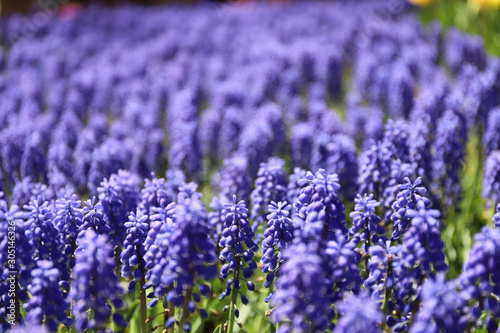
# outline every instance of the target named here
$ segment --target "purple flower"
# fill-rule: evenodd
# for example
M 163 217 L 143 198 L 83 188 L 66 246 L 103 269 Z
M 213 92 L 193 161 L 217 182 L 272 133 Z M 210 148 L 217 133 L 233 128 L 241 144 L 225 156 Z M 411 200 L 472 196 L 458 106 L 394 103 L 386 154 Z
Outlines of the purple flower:
M 50 260 L 54 263 L 54 267 L 58 269 L 60 276 L 59 278 L 64 281 L 69 281 L 68 260 L 65 251 L 65 243 L 59 231 L 54 224 L 54 214 L 48 202 L 44 201 L 40 197 L 25 207 L 26 230 L 25 233 L 31 245 L 34 250 L 33 255 L 33 259 L 38 260 Z
M 487 199 L 487 208 L 491 207 L 492 203 L 494 205 L 500 203 L 500 150 L 496 150 L 491 152 L 489 156 L 486 158 L 484 171 L 483 188 L 482 192 L 483 198 Z
M 313 244 L 307 245 L 303 243 L 297 243 L 285 251 L 284 256 L 285 262 L 281 268 L 281 274 L 276 285 L 276 291 L 272 299 L 271 304 L 276 307 L 271 314 L 271 321 L 280 324 L 279 332 L 295 331 L 300 332 L 322 332 L 331 328 L 334 311 L 331 307 L 329 269 Z
M 252 207 L 251 214 L 251 219 L 255 222 L 254 231 L 264 221 L 268 205 L 273 201 L 281 201 L 286 199 L 288 181 L 286 173 L 284 169 L 284 161 L 278 158 L 270 158 L 267 163 L 262 163 L 258 172 L 255 182 L 255 188 L 251 194 Z
M 486 125 L 486 130 L 483 137 L 483 145 L 485 150 L 485 154 L 488 156 L 492 151 L 500 149 L 500 107 L 496 107 L 489 112 L 488 119 Z
M 96 330 L 104 330 L 106 325 L 107 320 L 111 315 L 112 310 L 109 301 L 110 299 L 117 308 L 124 306 L 124 302 L 119 299 L 123 291 L 119 283 L 118 278 L 115 273 L 116 264 L 114 258 L 114 247 L 110 242 L 109 236 L 105 234 L 102 235 L 96 234 L 95 230 L 89 229 L 80 233 L 77 243 L 78 247 L 75 254 L 76 263 L 72 273 L 72 282 L 69 296 L 71 300 L 75 302 L 72 312 L 75 317 L 75 327 L 78 332 L 82 332 L 87 329 Z M 124 320 L 119 314 L 115 313 L 113 318 L 116 323 L 121 326 L 124 324 Z M 88 309 L 92 309 L 91 315 L 89 318 Z
M 379 310 L 376 302 L 368 297 L 368 293 L 362 291 L 359 296 L 353 295 L 347 296 L 345 302 L 340 300 L 337 304 L 338 311 L 342 314 L 333 332 L 334 333 L 371 333 L 382 332 L 381 327 L 384 317 L 381 311 Z
M 356 199 L 354 199 L 355 203 L 354 211 L 350 213 L 350 216 L 353 220 L 353 224 L 349 231 L 350 236 L 356 235 L 361 231 L 360 240 L 365 242 L 364 250 L 367 254 L 371 242 L 376 243 L 379 236 L 383 236 L 385 233 L 385 229 L 381 224 L 381 219 L 375 213 L 376 207 L 380 206 L 380 203 L 373 199 L 373 194 L 361 196 L 359 193 Z
M 465 144 L 467 137 L 467 130 L 463 118 L 451 110 L 447 110 L 438 122 L 436 133 L 436 139 L 434 144 L 435 152 L 433 158 L 433 179 L 439 187 L 437 191 L 446 206 L 454 205 L 458 205 L 462 190 L 460 184 L 460 175 L 464 158 L 465 150 Z
M 72 320 L 67 317 L 66 313 L 69 309 L 69 304 L 66 300 L 59 286 L 59 281 L 60 271 L 56 269 L 51 261 L 43 260 L 37 260 L 37 267 L 31 271 L 32 280 L 29 286 L 29 290 L 31 297 L 29 301 L 24 305 L 27 312 L 26 321 L 30 324 L 35 325 L 44 323 L 51 332 L 57 332 L 59 321 L 69 328 L 72 324 Z
M 244 201 L 248 202 L 251 191 L 251 180 L 247 171 L 248 164 L 247 157 L 237 155 L 224 161 L 223 165 L 218 174 L 213 178 L 212 185 L 219 194 L 220 198 L 225 201 L 231 200 L 232 195 L 235 194 Z
M 430 207 L 430 202 L 427 198 L 422 196 L 426 191 L 425 187 L 418 186 L 423 182 L 419 176 L 413 184 L 409 178 L 405 178 L 404 183 L 399 185 L 399 192 L 392 206 L 393 213 L 390 218 L 393 223 L 393 230 L 391 238 L 393 240 L 397 240 L 409 228 L 411 219 L 408 215 L 408 210 L 416 209 L 418 202 L 422 201 L 425 207 Z
M 267 216 L 268 222 L 264 234 L 265 238 L 262 243 L 262 249 L 263 255 L 261 261 L 263 263 L 262 272 L 267 274 L 265 285 L 266 289 L 270 287 L 273 281 L 275 276 L 277 276 L 280 265 L 282 265 L 281 261 L 282 253 L 288 246 L 293 241 L 294 230 L 290 216 L 291 205 L 288 205 L 286 201 L 277 203 L 273 201 L 268 207 L 269 213 Z
M 225 203 L 222 212 L 224 219 L 224 226 L 221 239 L 219 243 L 221 250 L 219 257 L 224 263 L 220 270 L 220 275 L 222 279 L 227 280 L 225 291 L 219 297 L 220 300 L 230 296 L 231 292 L 240 292 L 240 283 L 241 275 L 247 280 L 251 278 L 257 266 L 253 258 L 258 250 L 258 246 L 254 241 L 254 233 L 248 221 L 248 211 L 243 200 L 237 202 L 236 196 L 233 196 L 233 200 L 232 204 Z M 228 279 L 230 273 L 233 273 L 233 279 Z
M 69 265 L 72 269 L 74 265 L 74 258 L 73 254 L 76 249 L 76 240 L 79 229 L 83 222 L 83 211 L 81 202 L 75 194 L 74 194 L 69 197 L 67 197 L 56 200 L 55 204 L 56 210 L 56 215 L 54 219 L 54 223 L 57 229 L 58 229 L 65 244 L 65 253 L 70 259 Z
M 300 192 L 299 196 L 295 202 L 294 227 L 296 227 L 296 236 L 303 240 L 310 239 L 322 240 L 332 240 L 337 230 L 347 234 L 347 229 L 345 225 L 345 207 L 338 197 L 337 194 L 340 189 L 338 182 L 338 176 L 335 174 L 328 175 L 324 169 L 320 169 L 314 176 L 309 170 L 305 179 L 300 180 L 298 184 L 304 186 Z
M 148 233 L 149 226 L 147 222 L 148 217 L 138 210 L 137 213 L 131 212 L 128 218 L 128 221 L 124 223 L 127 235 L 123 244 L 123 250 L 120 255 L 120 260 L 123 264 L 121 274 L 124 277 L 129 277 L 131 273 L 134 275 L 129 284 L 129 292 L 135 292 L 135 281 L 142 279 L 145 275 L 145 264 L 144 260 L 145 250 L 144 244 Z M 131 272 L 133 268 L 135 272 Z
M 184 302 L 192 303 L 195 296 L 191 293 L 197 288 L 201 291 L 205 286 L 201 281 L 209 281 L 218 274 L 214 264 L 217 260 L 215 245 L 210 237 L 209 227 L 207 219 L 207 213 L 200 199 L 201 195 L 197 191 L 191 195 L 181 190 L 179 194 L 178 202 L 173 208 L 173 221 L 169 216 L 171 210 L 169 206 L 159 209 L 155 209 L 158 213 L 152 219 L 161 223 L 151 227 L 157 234 L 146 256 L 147 267 L 151 269 L 146 274 L 147 283 L 146 288 L 153 286 L 155 291 L 152 297 L 158 298 L 165 296 L 167 302 L 171 302 L 178 307 L 182 307 Z M 183 317 L 187 319 L 188 313 L 183 313 Z M 147 238 L 146 242 L 151 242 Z
M 425 283 L 422 289 L 422 307 L 416 315 L 416 319 L 410 330 L 411 333 L 425 333 L 429 332 L 433 333 L 444 332 L 463 332 L 465 328 L 465 321 L 461 313 L 464 303 L 459 294 L 455 290 L 453 282 L 446 282 L 444 275 L 440 275 L 434 280 L 430 280 Z
M 462 289 L 462 296 L 472 305 L 467 308 L 468 320 L 476 326 L 481 327 L 482 325 L 478 321 L 483 311 L 487 312 L 487 318 L 498 318 L 500 314 L 500 306 L 497 300 L 500 293 L 500 231 L 496 228 L 484 227 L 480 232 L 474 236 L 475 243 L 472 247 L 468 261 L 464 265 L 463 270 L 458 279 Z M 488 319 L 486 328 L 490 331 L 489 326 Z

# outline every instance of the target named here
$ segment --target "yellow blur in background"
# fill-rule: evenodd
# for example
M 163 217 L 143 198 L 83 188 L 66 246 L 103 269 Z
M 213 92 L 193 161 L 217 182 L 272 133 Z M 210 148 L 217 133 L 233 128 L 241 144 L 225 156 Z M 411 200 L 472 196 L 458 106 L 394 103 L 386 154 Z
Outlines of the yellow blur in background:
M 500 8 L 500 0 L 469 0 L 472 6 L 477 6 L 477 8 L 481 10 L 484 9 L 496 9 Z
M 482 10 L 485 9 L 496 9 L 500 8 L 500 0 L 469 0 L 469 4 L 474 8 Z M 417 6 L 427 6 L 434 2 L 439 2 L 439 0 L 407 0 L 411 3 Z

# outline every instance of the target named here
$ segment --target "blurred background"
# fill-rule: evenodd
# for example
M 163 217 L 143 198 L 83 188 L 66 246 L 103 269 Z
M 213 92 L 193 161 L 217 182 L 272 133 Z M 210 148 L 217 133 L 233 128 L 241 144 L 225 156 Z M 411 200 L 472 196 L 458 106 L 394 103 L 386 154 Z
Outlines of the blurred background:
M 429 22 L 436 19 L 441 21 L 446 28 L 453 25 L 467 32 L 479 35 L 483 37 L 487 48 L 493 55 L 500 55 L 500 0 L 407 0 L 414 5 L 418 13 L 422 18 L 424 22 Z M 259 0 L 131 0 L 127 1 L 117 0 L 81 0 L 77 1 L 65 0 L 0 0 L 0 16 L 16 13 L 31 14 L 37 11 L 65 12 L 77 9 L 81 6 L 91 3 L 103 3 L 107 5 L 113 5 L 124 2 L 130 2 L 147 5 L 155 5 L 167 3 L 171 3 L 194 4 L 204 2 L 237 3 L 257 1 Z M 291 0 L 260 0 L 258 1 L 286 2 Z

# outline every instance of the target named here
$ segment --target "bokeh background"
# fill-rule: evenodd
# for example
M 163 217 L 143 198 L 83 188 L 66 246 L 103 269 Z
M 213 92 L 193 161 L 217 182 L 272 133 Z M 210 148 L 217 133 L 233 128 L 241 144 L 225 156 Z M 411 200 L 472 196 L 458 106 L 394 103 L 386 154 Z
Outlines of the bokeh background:
M 416 6 L 424 22 L 429 22 L 436 19 L 440 20 L 446 28 L 453 25 L 467 32 L 477 34 L 483 37 L 487 48 L 492 54 L 500 55 L 500 0 L 407 0 L 411 3 Z M 119 0 L 81 0 L 77 1 L 63 0 L 0 0 L 0 16 L 9 15 L 15 13 L 20 13 L 29 14 L 38 11 L 62 11 L 73 10 L 79 6 L 91 3 L 103 3 L 107 5 L 113 5 L 122 2 L 130 2 L 147 5 L 155 5 L 167 3 L 179 3 L 187 5 L 203 2 L 220 3 L 227 3 L 225 4 L 258 1 L 256 0 L 131 0 L 127 1 Z M 288 2 L 291 0 L 266 0 L 274 2 Z

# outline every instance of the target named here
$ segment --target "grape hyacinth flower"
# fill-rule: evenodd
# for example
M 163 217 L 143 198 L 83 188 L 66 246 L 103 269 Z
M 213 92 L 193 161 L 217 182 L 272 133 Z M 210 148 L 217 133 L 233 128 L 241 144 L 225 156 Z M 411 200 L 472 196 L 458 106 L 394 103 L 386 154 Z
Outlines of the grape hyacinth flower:
M 129 293 L 135 293 L 136 280 L 140 280 L 141 321 L 141 326 L 143 331 L 147 330 L 146 321 L 147 317 L 146 310 L 146 296 L 144 287 L 145 283 L 145 260 L 144 262 L 145 249 L 144 245 L 148 231 L 147 216 L 143 214 L 139 209 L 136 213 L 132 212 L 129 216 L 128 221 L 124 225 L 127 235 L 124 241 L 123 246 L 124 248 L 120 256 L 120 260 L 123 264 L 121 272 L 122 277 L 128 278 L 133 273 L 133 278 L 129 281 L 128 289 Z
M 422 307 L 416 315 L 416 319 L 410 330 L 411 333 L 446 332 L 464 332 L 466 324 L 461 312 L 464 302 L 454 287 L 454 282 L 446 282 L 444 275 L 438 275 L 436 279 L 427 281 L 424 285 L 421 292 L 422 302 Z
M 496 208 L 496 212 L 493 217 L 494 225 L 496 228 L 500 227 L 500 203 L 498 203 Z
M 258 226 L 264 221 L 267 207 L 272 201 L 278 202 L 286 199 L 287 191 L 287 176 L 284 167 L 284 160 L 277 158 L 270 158 L 267 163 L 261 163 L 255 182 L 255 187 L 251 194 L 252 209 L 251 212 L 251 220 L 254 222 L 253 229 L 257 230 Z
M 487 314 L 486 327 L 489 333 L 491 325 L 495 325 L 494 331 L 496 331 L 496 321 L 500 316 L 500 306 L 497 299 L 500 295 L 500 232 L 498 228 L 494 228 L 484 227 L 480 232 L 473 237 L 475 241 L 470 252 L 469 260 L 464 264 L 463 271 L 459 278 L 462 289 L 462 295 L 467 301 L 471 303 L 470 312 L 467 319 L 475 326 L 481 326 L 479 320 L 484 309 Z
M 467 139 L 467 130 L 465 122 L 462 116 L 451 110 L 447 110 L 439 120 L 436 131 L 436 139 L 434 144 L 435 152 L 433 159 L 433 178 L 439 188 L 438 194 L 440 194 L 441 199 L 446 206 L 450 206 L 453 204 L 458 205 L 462 190 L 460 184 L 460 175 L 465 152 L 465 143 Z
M 495 205 L 500 203 L 500 150 L 495 150 L 488 156 L 485 162 L 482 196 L 487 200 L 486 208 L 490 208 L 492 204 Z
M 225 204 L 222 213 L 224 217 L 224 227 L 219 245 L 222 249 L 219 257 L 224 263 L 220 270 L 220 275 L 222 279 L 227 280 L 225 291 L 220 295 L 219 300 L 231 296 L 231 302 L 229 311 L 228 333 L 232 333 L 234 328 L 234 321 L 239 315 L 239 311 L 236 305 L 238 294 L 240 294 L 241 301 L 244 305 L 248 304 L 248 299 L 241 290 L 241 273 L 246 281 L 251 278 L 257 266 L 253 258 L 258 250 L 258 246 L 254 241 L 254 233 L 248 221 L 248 211 L 243 200 L 238 202 L 234 194 L 232 204 Z M 253 290 L 253 284 L 248 280 L 247 289 Z M 233 273 L 232 279 L 228 279 L 230 272 Z
M 345 301 L 339 301 L 337 304 L 337 308 L 341 315 L 333 332 L 334 333 L 375 333 L 382 332 L 381 327 L 384 317 L 382 313 L 378 308 L 377 304 L 374 300 L 370 298 L 367 292 L 362 292 L 358 295 L 348 295 Z
M 168 183 L 164 178 L 157 178 L 153 172 L 151 175 L 151 179 L 146 179 L 144 187 L 141 191 L 141 199 L 139 204 L 139 208 L 147 215 L 152 215 L 151 208 L 154 207 L 159 207 L 162 200 L 167 204 L 173 202 L 176 197 L 177 193 L 170 193 L 170 187 Z
M 78 237 L 80 237 L 80 234 L 84 234 L 86 230 L 91 229 L 95 232 L 100 235 L 104 234 L 106 235 L 110 235 L 111 230 L 109 226 L 105 221 L 103 208 L 101 203 L 97 201 L 97 197 L 91 197 L 93 198 L 84 202 L 85 206 L 83 209 L 83 216 L 82 223 L 78 230 Z
M 54 219 L 54 224 L 61 234 L 61 236 L 66 246 L 65 249 L 65 253 L 69 259 L 69 267 L 71 268 L 75 265 L 74 258 L 74 253 L 76 249 L 76 240 L 78 233 L 78 231 L 83 222 L 83 210 L 81 206 L 81 202 L 75 194 L 68 197 L 57 199 L 55 203 L 56 211 L 56 215 Z
M 58 328 L 58 322 L 63 323 L 68 329 L 72 324 L 72 319 L 68 318 L 65 312 L 69 310 L 69 304 L 66 300 L 58 284 L 60 274 L 58 269 L 54 267 L 53 262 L 46 260 L 38 260 L 36 268 L 31 271 L 32 280 L 29 286 L 29 290 L 31 297 L 29 301 L 24 305 L 27 312 L 26 318 L 26 322 L 32 325 L 43 324 L 52 332 L 56 332 Z
M 370 273 L 368 277 L 364 282 L 364 286 L 369 288 L 372 294 L 372 298 L 377 300 L 382 299 L 383 303 L 382 309 L 386 314 L 388 309 L 392 295 L 392 291 L 398 287 L 397 282 L 399 278 L 401 254 L 401 245 L 392 246 L 390 240 L 379 239 L 378 244 L 372 245 L 369 249 L 370 258 L 368 262 L 368 268 Z
M 413 210 L 417 208 L 417 203 L 421 201 L 423 202 L 426 208 L 430 207 L 430 200 L 423 196 L 426 191 L 425 187 L 419 186 L 422 182 L 421 178 L 419 177 L 412 183 L 408 177 L 406 177 L 403 184 L 399 184 L 399 192 L 392 206 L 393 213 L 391 216 L 391 220 L 393 223 L 393 230 L 391 238 L 393 240 L 399 239 L 402 234 L 404 234 L 410 225 L 410 218 L 407 214 L 408 210 Z
M 300 180 L 305 178 L 306 176 L 306 170 L 301 169 L 296 167 L 295 169 L 294 167 L 293 173 L 289 175 L 288 182 L 288 187 L 287 202 L 289 202 L 293 205 L 299 196 L 299 195 L 301 191 L 302 187 L 299 183 Z M 294 214 L 294 207 L 292 207 L 292 211 Z
M 140 192 L 139 187 L 139 178 L 134 174 L 120 169 L 117 174 L 112 174 L 109 178 L 102 181 L 97 189 L 100 204 L 101 203 L 105 218 L 110 229 L 110 235 L 118 247 L 121 248 L 125 235 L 126 228 L 123 225 L 127 219 L 128 214 L 136 209 L 139 199 Z
M 22 317 L 15 314 L 20 314 L 20 301 L 25 302 L 28 298 L 27 290 L 29 282 L 31 279 L 31 271 L 35 264 L 33 257 L 33 248 L 26 234 L 26 227 L 23 221 L 23 212 L 15 205 L 8 206 L 7 202 L 2 198 L 0 198 L 0 263 L 2 267 L 0 274 L 0 312 L 1 318 L 9 319 L 0 322 L 0 330 L 7 331 L 12 328 L 11 324 L 16 323 L 15 327 L 22 321 Z M 15 297 L 9 292 L 10 286 L 12 281 L 8 279 L 11 275 L 8 272 L 9 270 L 18 272 L 14 283 L 18 286 Z M 12 257 L 12 251 L 8 249 L 15 248 L 15 261 Z M 14 299 L 13 309 L 12 307 L 12 299 Z M 3 197 L 3 193 L 0 193 L 0 197 Z M 14 232 L 11 228 L 15 228 Z
M 58 229 L 53 224 L 54 215 L 48 202 L 43 200 L 39 197 L 38 199 L 25 206 L 26 230 L 26 234 L 34 251 L 32 256 L 36 260 L 50 260 L 54 263 L 54 267 L 58 269 L 61 281 L 69 281 L 68 260 L 65 252 L 65 244 Z
M 496 150 L 500 150 L 500 107 L 496 107 L 490 111 L 488 116 L 488 120 L 486 124 L 486 130 L 483 137 L 483 145 L 485 152 L 486 156 L 489 156 L 492 151 Z
M 301 332 L 323 332 L 332 327 L 332 320 L 335 314 L 331 306 L 329 272 L 328 267 L 322 259 L 315 244 L 306 245 L 300 242 L 293 245 L 284 252 L 284 264 L 281 268 L 281 274 L 276 284 L 276 291 L 270 303 L 275 307 L 271 314 L 271 321 L 279 325 L 279 333 L 294 331 Z
M 309 170 L 306 174 L 306 178 L 299 181 L 298 184 L 304 186 L 301 190 L 300 194 L 295 203 L 294 225 L 297 229 L 298 237 L 303 240 L 310 239 L 322 239 L 326 241 L 333 239 L 336 231 L 339 230 L 346 235 L 347 229 L 345 223 L 345 207 L 338 197 L 337 194 L 340 187 L 337 174 L 332 174 L 328 175 L 324 169 L 321 169 L 313 175 Z
M 150 248 L 155 244 L 157 236 L 160 234 L 163 236 L 169 235 L 169 234 L 173 229 L 173 218 L 175 203 L 173 202 L 167 205 L 165 199 L 162 199 L 159 207 L 151 207 L 150 223 L 149 228 L 144 245 L 146 253 L 144 257 L 146 261 L 146 267 L 151 269 L 153 263 L 153 259 L 155 254 L 158 249 L 157 247 L 152 251 L 150 253 Z M 165 241 L 169 242 L 168 241 L 168 237 L 163 237 Z
M 376 200 L 379 199 L 390 177 L 391 169 L 391 154 L 388 147 L 382 142 L 374 142 L 372 141 L 361 154 L 360 159 L 360 166 L 358 178 L 358 191 L 363 194 L 368 193 L 374 193 Z
M 378 237 L 372 238 L 372 236 L 383 236 L 385 233 L 385 229 L 381 224 L 381 219 L 375 213 L 376 207 L 380 206 L 380 203 L 373 199 L 373 194 L 361 196 L 359 193 L 356 199 L 355 197 L 355 210 L 349 214 L 353 221 L 353 225 L 349 230 L 349 235 L 352 236 L 361 232 L 360 240 L 365 242 L 365 253 L 367 252 L 371 242 L 378 243 Z
M 439 211 L 427 208 L 423 201 L 419 201 L 415 210 L 408 210 L 407 216 L 411 218 L 411 224 L 404 236 L 404 240 L 401 251 L 401 262 L 402 276 L 412 282 L 408 287 L 399 288 L 396 299 L 405 302 L 418 292 L 418 288 L 426 278 L 432 277 L 437 273 L 447 272 L 448 268 L 443 251 L 444 245 L 439 228 L 439 220 L 440 215 Z M 418 298 L 413 302 L 418 302 Z
M 225 160 L 221 169 L 218 174 L 214 179 L 212 184 L 219 194 L 220 198 L 225 201 L 230 201 L 233 194 L 235 194 L 247 203 L 249 201 L 251 192 L 251 180 L 247 170 L 248 162 L 246 157 L 237 155 Z
M 115 273 L 116 265 L 114 258 L 114 247 L 110 242 L 109 235 L 105 234 L 99 235 L 91 228 L 80 233 L 77 243 L 78 246 L 75 255 L 76 263 L 72 274 L 73 279 L 69 296 L 72 301 L 76 302 L 73 308 L 73 313 L 75 317 L 75 327 L 78 332 L 82 332 L 87 329 L 96 330 L 104 330 L 106 325 L 107 319 L 111 316 L 112 308 L 108 302 L 110 299 L 115 307 L 120 308 L 126 304 L 119 298 L 123 291 L 119 283 L 118 278 Z M 113 313 L 113 319 L 116 324 L 121 327 L 126 327 L 127 323 L 119 313 Z M 90 317 L 88 312 L 89 308 L 92 311 Z
M 278 271 L 281 264 L 282 252 L 286 249 L 293 239 L 294 230 L 290 216 L 291 205 L 288 205 L 286 201 L 277 203 L 273 201 L 268 207 L 269 213 L 267 216 L 268 222 L 268 227 L 264 232 L 265 239 L 262 243 L 262 249 L 263 255 L 261 261 L 263 263 L 262 272 L 267 274 L 264 286 L 268 288 L 271 286 L 275 276 L 278 276 Z
M 369 248 L 372 243 L 378 243 L 379 238 L 380 236 L 384 237 L 385 229 L 381 224 L 381 218 L 376 215 L 375 212 L 376 207 L 380 206 L 380 203 L 373 199 L 373 194 L 361 196 L 359 193 L 358 196 L 355 200 L 355 210 L 349 214 L 352 219 L 353 217 L 353 225 L 349 230 L 349 234 L 351 237 L 355 235 L 359 237 L 359 240 L 363 242 L 363 253 L 365 260 L 365 277 L 368 277 L 369 273 L 368 263 L 369 259 Z
M 181 190 L 178 197 L 178 203 L 174 206 L 173 227 L 163 223 L 159 230 L 154 243 L 149 249 L 148 257 L 152 259 L 148 264 L 149 271 L 146 276 L 148 282 L 145 287 L 154 287 L 154 298 L 150 306 L 156 304 L 158 298 L 165 296 L 166 303 L 183 309 L 178 323 L 180 332 L 190 331 L 191 327 L 188 321 L 190 312 L 194 311 L 195 303 L 201 299 L 196 292 L 196 288 L 205 296 L 207 287 L 202 281 L 209 281 L 217 275 L 215 264 L 217 260 L 215 245 L 210 237 L 209 227 L 207 219 L 207 213 L 200 199 L 201 194 L 197 192 L 190 194 Z M 172 309 L 170 318 L 166 319 L 166 327 L 172 327 L 175 322 L 174 313 Z M 169 209 L 166 207 L 166 214 L 159 219 L 168 219 Z

